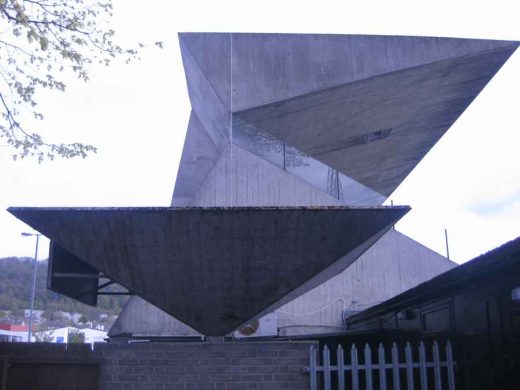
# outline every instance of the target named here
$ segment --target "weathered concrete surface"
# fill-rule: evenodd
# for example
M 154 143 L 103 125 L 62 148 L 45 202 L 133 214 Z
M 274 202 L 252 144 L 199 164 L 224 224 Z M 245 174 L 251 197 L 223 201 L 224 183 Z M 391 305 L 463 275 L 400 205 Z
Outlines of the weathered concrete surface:
M 222 99 L 224 106 L 231 106 L 234 112 L 256 107 L 383 74 L 510 45 L 516 42 L 506 41 L 407 36 L 347 35 L 315 34 L 224 33 L 180 33 L 179 38 L 181 44 L 190 54 L 218 96 Z M 233 100 L 228 101 L 232 91 Z M 230 87 L 231 78 L 234 86 Z
M 128 301 L 108 333 L 109 337 L 125 336 L 138 337 L 169 337 L 173 336 L 180 337 L 192 337 L 201 336 L 201 334 L 163 311 L 157 307 L 147 302 L 138 296 L 132 296 Z
M 275 310 L 280 336 L 336 333 L 345 330 L 343 315 L 344 310 L 355 313 L 386 300 L 456 266 L 454 262 L 425 247 L 394 229 L 391 229 L 364 253 L 347 269 L 306 293 Z M 110 337 L 126 334 L 135 337 L 173 337 L 196 336 L 197 333 L 160 309 L 153 306 L 138 297 L 133 297 L 127 304 L 109 333 Z
M 395 230 L 391 229 L 346 270 L 317 287 L 276 310 L 280 336 L 310 334 L 333 333 L 345 330 L 342 311 L 356 313 L 386 300 L 458 265 Z
M 191 200 L 190 206 L 205 207 L 230 206 L 232 205 L 244 207 L 277 206 L 341 206 L 342 202 L 317 188 L 292 175 L 288 175 L 284 170 L 265 160 L 258 157 L 234 144 L 230 144 L 209 173 Z M 323 178 L 324 185 L 327 178 L 325 174 Z
M 273 135 L 289 145 L 337 170 L 381 195 L 372 199 L 386 198 L 402 181 L 460 115 L 517 47 L 517 42 L 422 37 L 286 34 L 182 33 L 179 37 L 192 107 L 206 132 L 215 144 L 219 153 L 223 153 L 227 142 L 235 142 L 237 121 L 232 117 L 239 117 L 258 131 Z M 354 205 L 369 202 L 367 193 L 361 192 Z M 183 176 L 190 176 L 192 168 L 188 167 Z
M 273 310 L 322 283 L 342 271 L 372 245 L 398 220 L 408 211 L 407 207 L 353 209 L 341 207 L 322 208 L 216 208 L 212 209 L 138 208 L 116 209 L 10 208 L 11 213 L 67 250 L 154 305 L 205 335 L 222 336 L 254 318 Z
M 514 51 L 517 45 L 509 45 L 496 49 L 446 60 L 387 74 L 290 99 L 235 114 L 256 127 L 285 141 L 308 155 L 319 160 L 385 196 L 389 196 L 457 119 Z
M 193 110 L 204 127 L 208 135 L 219 150 L 230 140 L 230 108 L 227 104 L 223 103 L 220 97 L 216 92 L 213 86 L 208 82 L 207 75 L 202 72 L 199 64 L 194 60 L 191 52 L 181 40 L 180 44 L 184 67 L 188 84 L 188 91 Z M 211 59 L 206 62 L 216 64 L 219 70 L 218 75 L 218 79 L 221 84 L 231 86 L 231 76 L 228 50 L 217 51 L 211 49 Z M 216 44 L 220 40 L 218 36 L 212 35 L 205 38 L 206 44 L 202 46 L 207 49 Z M 224 62 L 220 61 L 221 58 Z
M 216 163 L 222 151 L 216 146 L 208 135 L 194 111 L 192 111 L 190 117 L 179 167 L 175 184 L 174 195 L 175 200 L 172 202 L 172 206 L 182 207 L 190 205 L 190 201 Z

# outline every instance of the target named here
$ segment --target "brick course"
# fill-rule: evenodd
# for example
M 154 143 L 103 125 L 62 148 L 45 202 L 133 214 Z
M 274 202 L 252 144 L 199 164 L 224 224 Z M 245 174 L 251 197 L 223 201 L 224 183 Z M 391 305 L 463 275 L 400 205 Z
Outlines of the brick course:
M 193 342 L 158 342 L 129 344 L 121 341 L 95 345 L 94 350 L 88 345 L 77 344 L 13 343 L 0 343 L 0 358 L 7 356 L 10 361 L 65 364 L 72 363 L 99 364 L 101 368 L 100 390 L 122 389 L 181 390 L 195 389 L 199 390 L 266 389 L 309 389 L 309 377 L 301 371 L 308 362 L 308 351 L 313 342 L 237 342 L 215 343 Z

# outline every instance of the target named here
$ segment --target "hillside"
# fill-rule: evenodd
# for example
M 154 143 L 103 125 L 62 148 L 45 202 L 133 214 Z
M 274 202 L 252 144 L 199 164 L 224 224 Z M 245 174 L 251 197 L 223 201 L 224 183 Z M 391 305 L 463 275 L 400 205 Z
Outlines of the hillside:
M 34 308 L 48 312 L 62 311 L 69 312 L 75 312 L 83 314 L 88 318 L 98 318 L 99 314 L 104 313 L 114 315 L 118 315 L 122 308 L 128 297 L 124 296 L 99 296 L 97 309 L 51 291 L 46 288 L 47 272 L 47 261 L 39 261 L 37 269 L 37 278 Z M 13 258 L 0 258 L 0 310 L 8 310 L 18 314 L 30 307 L 30 294 L 32 283 L 32 268 L 33 260 L 26 258 Z

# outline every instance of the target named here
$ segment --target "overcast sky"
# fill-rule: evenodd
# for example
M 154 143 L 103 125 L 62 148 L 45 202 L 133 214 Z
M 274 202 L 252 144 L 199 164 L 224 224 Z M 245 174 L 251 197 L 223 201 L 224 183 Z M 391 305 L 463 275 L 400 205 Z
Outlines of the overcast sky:
M 513 1 L 432 1 L 428 2 L 412 1 L 225 1 L 117 0 L 112 25 L 123 43 L 164 41 L 165 49 L 144 51 L 142 61 L 129 65 L 93 68 L 89 84 L 70 79 L 65 93 L 40 94 L 40 110 L 46 114 L 46 119 L 32 127 L 50 139 L 57 141 L 79 141 L 96 145 L 99 149 L 98 154 L 83 160 L 54 161 L 41 164 L 31 160 L 13 162 L 9 151 L 0 138 L 0 256 L 33 256 L 35 239 L 21 237 L 20 232 L 31 230 L 4 211 L 8 206 L 169 206 L 190 110 L 176 33 L 184 31 L 322 33 L 444 36 L 451 37 L 520 40 L 520 3 Z M 520 123 L 518 103 L 520 99 L 520 51 L 508 62 L 462 116 L 391 197 L 395 204 L 409 204 L 413 210 L 396 226 L 399 230 L 438 252 L 445 254 L 444 228 L 448 228 L 451 257 L 458 262 L 463 262 L 520 235 Z M 40 248 L 40 258 L 47 258 L 48 245 L 45 241 Z

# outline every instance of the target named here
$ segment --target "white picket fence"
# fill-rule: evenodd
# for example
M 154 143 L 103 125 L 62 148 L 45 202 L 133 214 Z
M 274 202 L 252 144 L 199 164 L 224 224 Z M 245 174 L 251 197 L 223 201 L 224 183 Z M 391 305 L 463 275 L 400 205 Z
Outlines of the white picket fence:
M 427 350 L 424 343 L 420 342 L 418 349 L 419 362 L 413 362 L 413 351 L 410 343 L 406 343 L 404 351 L 405 359 L 400 361 L 399 350 L 394 342 L 391 349 L 391 361 L 387 363 L 384 346 L 380 343 L 377 352 L 377 362 L 372 362 L 372 351 L 368 344 L 364 347 L 363 356 L 363 363 L 359 363 L 358 348 L 353 344 L 350 350 L 350 364 L 345 364 L 345 357 L 343 348 L 339 345 L 337 349 L 337 365 L 330 365 L 330 350 L 325 346 L 323 350 L 323 366 L 318 366 L 317 361 L 317 349 L 312 345 L 309 352 L 310 366 L 303 369 L 310 374 L 311 390 L 318 390 L 318 379 L 322 376 L 324 390 L 332 390 L 331 384 L 333 375 L 337 377 L 337 390 L 360 390 L 360 375 L 364 374 L 364 390 L 374 390 L 374 373 L 379 379 L 379 390 L 388 390 L 387 376 L 392 376 L 392 390 L 401 390 L 401 379 L 406 378 L 406 390 L 415 390 L 415 379 L 419 377 L 420 386 L 416 389 L 428 390 L 429 375 L 433 375 L 434 389 L 439 390 L 445 389 L 455 390 L 455 379 L 454 368 L 456 364 L 454 360 L 451 343 L 447 341 L 445 351 L 445 359 L 441 360 L 439 344 L 434 340 L 432 347 L 432 360 L 427 362 Z M 347 371 L 350 371 L 351 386 L 347 387 L 345 379 Z M 446 369 L 446 374 L 442 375 L 442 369 Z M 391 369 L 391 375 L 386 374 Z M 415 370 L 420 370 L 417 376 Z

